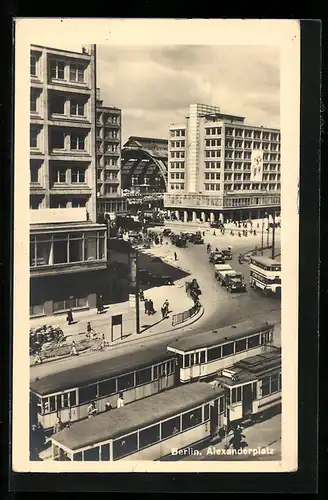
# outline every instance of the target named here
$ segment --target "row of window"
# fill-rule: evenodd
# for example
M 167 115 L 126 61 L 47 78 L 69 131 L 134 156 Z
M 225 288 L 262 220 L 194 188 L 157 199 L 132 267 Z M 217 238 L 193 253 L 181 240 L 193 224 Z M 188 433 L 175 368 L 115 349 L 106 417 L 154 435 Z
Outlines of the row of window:
M 225 143 L 226 148 L 235 149 L 235 148 L 246 149 L 254 149 L 263 150 L 280 151 L 280 146 L 277 144 L 272 144 L 271 143 L 270 148 L 268 144 L 259 142 L 243 141 L 232 141 L 230 140 Z
M 206 183 L 204 185 L 206 191 L 215 191 L 213 190 L 219 191 L 220 189 L 220 184 L 216 184 Z
M 185 130 L 183 129 L 179 129 L 181 130 L 171 130 L 170 132 L 170 136 L 173 137 L 185 137 Z
M 119 186 L 105 184 L 101 188 L 98 185 L 98 196 L 103 196 L 115 194 L 119 194 L 120 190 L 119 191 Z M 100 189 L 100 192 L 99 190 Z
M 254 184 L 226 184 L 224 188 L 225 191 L 241 191 L 245 190 L 254 191 L 260 190 L 261 191 L 278 191 L 282 188 L 281 187 L 280 183 L 274 184 L 276 183 L 266 184 L 260 184 L 262 185 L 256 184 L 252 183 Z M 229 181 L 224 181 L 227 182 L 231 182 Z M 273 203 L 276 204 L 276 202 Z M 231 205 L 234 206 L 234 204 Z
M 205 179 L 208 180 L 208 179 L 215 180 L 220 180 L 220 173 L 207 173 L 206 171 L 205 175 Z
M 107 144 L 103 146 L 98 146 L 97 151 L 98 154 L 115 153 L 119 152 L 119 146 L 116 144 Z
M 99 212 L 101 213 L 112 212 L 123 212 L 127 211 L 127 201 L 123 200 L 115 201 L 109 200 L 108 202 L 103 201 L 98 203 Z
M 128 390 L 157 380 L 161 377 L 173 374 L 175 370 L 175 362 L 173 360 L 139 370 L 117 377 L 102 381 L 83 387 L 53 396 L 43 397 L 39 404 L 40 412 L 44 414 L 53 412 L 78 405 L 86 404 L 101 398 L 114 395 L 122 391 Z
M 62 60 L 50 59 L 48 66 L 48 74 L 50 79 L 63 80 L 67 80 L 71 82 L 85 83 L 85 71 L 87 68 L 86 64 L 67 62 Z M 39 59 L 38 55 L 32 53 L 30 56 L 30 76 L 37 77 L 39 73 L 38 63 Z
M 227 343 L 216 347 L 212 347 L 196 353 L 186 354 L 183 357 L 183 366 L 184 368 L 206 363 L 225 357 L 230 356 L 236 353 L 252 349 L 273 341 L 273 332 L 269 331 L 264 333 L 251 336 L 250 337 Z
M 60 149 L 63 150 L 82 151 L 86 151 L 86 145 L 87 133 L 77 132 L 79 133 L 70 132 L 66 132 L 61 130 L 55 129 L 50 129 L 50 140 L 49 142 L 50 146 L 50 150 Z M 40 149 L 40 135 L 41 129 L 37 126 L 30 126 L 30 147 L 36 149 Z
M 55 312 L 66 311 L 72 309 L 83 308 L 88 306 L 88 297 L 72 297 L 65 300 L 57 301 L 53 301 L 53 311 Z M 31 317 L 45 314 L 44 313 L 44 303 L 40 304 L 32 304 L 29 309 Z
M 69 99 L 68 101 L 67 96 L 55 93 L 49 92 L 49 111 L 50 115 L 55 114 L 64 116 L 85 117 L 86 115 L 87 98 L 83 97 L 77 97 Z M 35 88 L 31 88 L 30 93 L 30 112 L 39 112 L 39 102 L 40 90 Z
M 264 198 L 260 197 L 244 198 L 228 198 L 223 200 L 224 207 L 230 207 L 249 206 L 260 205 L 258 206 L 269 205 L 279 205 L 280 203 L 280 197 L 278 196 L 271 196 Z
M 97 116 L 97 120 L 99 124 L 102 120 L 102 124 L 104 125 L 108 124 L 109 125 L 117 125 L 119 122 L 119 117 L 116 115 L 110 115 L 103 113 L 98 113 Z
M 104 165 L 102 166 L 98 160 L 97 166 L 98 168 L 102 168 L 108 166 L 117 166 L 118 164 L 118 159 L 116 158 L 114 158 L 106 156 L 104 158 Z
M 253 130 L 235 129 L 226 126 L 225 133 L 226 136 L 233 136 L 237 138 L 248 138 L 277 141 L 280 140 L 280 134 L 273 132 L 262 132 L 262 137 L 260 131 Z M 208 135 L 222 135 L 222 127 L 205 127 L 205 133 L 208 137 Z
M 185 162 L 170 162 L 170 168 L 172 169 L 176 168 L 176 169 L 180 168 L 183 169 L 185 168 Z
M 277 276 L 273 278 L 274 277 L 266 277 L 262 274 L 257 273 L 253 271 L 250 272 L 250 277 L 259 282 L 265 285 L 273 286 L 274 285 L 281 285 L 281 278 Z
M 50 195 L 50 208 L 84 208 L 87 206 L 87 202 L 89 198 L 88 196 L 83 197 L 81 196 L 73 196 L 71 197 L 55 195 Z M 43 200 L 43 196 L 37 195 L 30 195 L 30 209 L 35 210 L 41 208 Z
M 182 181 L 185 177 L 185 173 L 183 172 L 177 172 L 175 173 L 170 173 L 170 178 L 173 179 L 182 179 Z
M 156 424 L 119 438 L 113 441 L 113 461 L 148 447 L 194 427 L 208 421 L 210 417 L 210 405 L 206 404 L 187 412 Z M 107 444 L 73 454 L 73 461 L 89 461 L 110 460 L 108 447 L 105 452 L 101 448 Z M 220 398 L 220 414 L 224 411 L 224 406 L 223 398 Z M 56 456 L 60 459 L 59 450 L 56 450 Z M 63 457 L 64 460 L 70 459 L 70 457 Z M 105 456 L 109 458 L 102 458 Z
M 170 157 L 173 158 L 185 158 L 185 152 L 183 151 L 171 151 L 170 153 Z
M 281 264 L 273 263 L 275 264 L 270 265 L 264 264 L 255 260 L 251 260 L 251 266 L 258 267 L 256 268 L 262 269 L 268 271 L 281 271 Z
M 184 190 L 185 186 L 185 184 L 184 183 L 174 184 L 171 183 L 170 185 L 170 189 L 173 190 Z
M 185 141 L 183 140 L 181 141 L 170 141 L 170 147 L 172 148 L 176 148 L 174 147 L 178 148 L 183 147 L 184 149 L 185 145 Z
M 35 235 L 30 235 L 30 266 L 34 267 L 58 264 L 73 263 L 94 260 L 101 260 L 105 259 L 105 232 L 89 233 L 77 232 L 75 233 L 66 233 Z
M 213 158 L 221 157 L 221 150 L 206 150 L 205 153 L 205 157 L 208 158 L 210 157 Z

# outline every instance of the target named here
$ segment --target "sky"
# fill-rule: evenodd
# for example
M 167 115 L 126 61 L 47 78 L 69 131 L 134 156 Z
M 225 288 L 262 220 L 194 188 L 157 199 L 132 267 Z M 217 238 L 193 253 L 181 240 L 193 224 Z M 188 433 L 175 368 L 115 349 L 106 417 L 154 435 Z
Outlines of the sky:
M 155 46 L 121 46 L 97 45 L 97 87 L 100 87 L 101 97 L 105 106 L 115 106 L 122 109 L 122 144 L 132 135 L 167 139 L 170 124 L 184 123 L 190 104 L 201 103 L 219 106 L 222 113 L 233 114 L 245 117 L 245 122 L 255 125 L 280 128 L 280 57 L 278 49 L 268 46 L 195 46 L 188 45 Z

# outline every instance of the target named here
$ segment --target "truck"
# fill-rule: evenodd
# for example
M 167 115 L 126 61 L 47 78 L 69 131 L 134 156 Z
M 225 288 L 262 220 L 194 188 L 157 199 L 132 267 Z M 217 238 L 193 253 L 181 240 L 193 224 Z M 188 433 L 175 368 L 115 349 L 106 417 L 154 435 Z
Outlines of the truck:
M 218 281 L 219 273 L 222 271 L 231 271 L 233 270 L 231 266 L 228 264 L 215 264 L 215 277 Z
M 233 291 L 246 291 L 246 284 L 243 277 L 242 273 L 231 270 L 218 271 L 218 276 L 217 278 L 222 287 L 224 285 L 229 293 Z
M 202 235 L 200 231 L 197 231 L 197 232 L 193 234 L 190 240 L 192 242 L 195 244 L 203 244 L 204 242 L 204 238 L 203 240 Z

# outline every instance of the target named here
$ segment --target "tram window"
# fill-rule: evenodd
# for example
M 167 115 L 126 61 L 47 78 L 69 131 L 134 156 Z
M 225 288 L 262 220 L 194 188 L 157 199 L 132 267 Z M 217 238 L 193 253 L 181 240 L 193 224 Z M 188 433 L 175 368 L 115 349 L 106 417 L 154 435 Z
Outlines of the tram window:
M 99 383 L 99 397 L 100 397 L 116 393 L 116 379 L 108 379 L 110 380 L 106 380 Z
M 279 388 L 281 391 L 282 387 L 282 378 L 280 373 L 279 375 Z
M 189 355 L 185 355 L 184 358 L 184 367 L 190 367 L 191 365 L 191 355 L 187 354 Z
M 118 377 L 118 391 L 125 390 L 135 386 L 134 373 L 131 373 L 120 377 Z
M 212 361 L 221 358 L 221 346 L 217 346 L 219 347 L 213 347 L 215 348 L 208 349 L 208 361 Z
M 92 448 L 84 451 L 84 461 L 99 461 L 99 446 Z
M 239 402 L 241 402 L 242 398 L 241 393 L 241 387 L 237 387 L 232 389 L 232 404 Z
M 200 361 L 201 365 L 203 363 L 205 363 L 205 351 L 202 351 L 198 354 L 200 354 Z
M 170 374 L 174 373 L 175 369 L 175 362 L 176 361 L 172 360 L 168 362 L 168 374 Z
M 254 335 L 256 336 L 249 337 L 248 340 L 248 349 L 250 349 L 260 345 L 260 336 L 258 335 Z
M 204 421 L 207 421 L 209 418 L 209 404 L 206 404 L 204 407 Z
M 192 427 L 202 422 L 202 408 L 200 407 L 186 413 L 182 415 L 182 430 L 185 430 Z
M 139 449 L 143 448 L 159 441 L 160 439 L 160 424 L 157 424 L 150 427 L 139 432 Z
M 151 368 L 147 368 L 147 369 L 137 371 L 136 374 L 136 385 L 140 385 L 151 382 Z
M 68 408 L 69 406 L 69 393 L 65 393 L 63 394 L 63 398 L 62 402 L 63 404 L 63 408 Z
M 85 387 L 79 388 L 79 404 L 87 403 L 88 402 L 93 400 L 97 398 L 97 384 L 93 384 Z
M 240 352 L 246 350 L 246 339 L 241 339 L 243 340 L 236 341 L 236 352 Z
M 255 401 L 257 398 L 257 382 L 254 382 L 252 385 L 252 397 Z
M 279 385 L 278 376 L 279 375 L 272 375 L 271 378 L 271 388 L 270 392 L 272 393 L 277 392 L 279 388 L 278 383 Z
M 113 441 L 113 456 L 114 460 L 119 458 L 125 455 L 132 453 L 137 450 L 137 433 L 134 433 L 117 440 Z
M 60 394 L 56 396 L 57 407 L 57 411 L 61 409 L 62 409 L 62 400 L 61 396 L 63 395 Z
M 231 343 L 225 344 L 222 347 L 222 357 L 234 354 L 234 342 L 229 342 Z
M 105 461 L 110 459 L 110 449 L 109 444 L 105 444 L 100 447 L 101 451 L 101 461 Z
M 262 384 L 261 388 L 262 390 L 262 397 L 266 396 L 270 394 L 270 377 L 266 377 L 261 380 Z
M 49 411 L 52 412 L 56 410 L 55 397 L 56 396 L 50 396 L 49 399 Z
M 180 432 L 180 416 L 178 416 L 165 421 L 160 425 L 162 426 L 161 431 L 162 439 L 164 439 L 173 435 L 179 432 Z
M 222 396 L 219 400 L 219 412 L 220 414 L 224 412 L 224 399 Z
M 76 404 L 76 391 L 71 391 L 70 394 L 70 406 L 75 406 Z
M 77 452 L 79 453 L 75 453 L 73 456 L 73 461 L 82 461 L 82 452 Z

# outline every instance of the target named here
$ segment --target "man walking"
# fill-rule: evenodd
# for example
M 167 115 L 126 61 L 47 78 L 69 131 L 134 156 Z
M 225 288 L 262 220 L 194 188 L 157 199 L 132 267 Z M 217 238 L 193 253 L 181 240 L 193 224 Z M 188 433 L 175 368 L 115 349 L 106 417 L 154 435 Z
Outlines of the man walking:
M 72 309 L 70 309 L 67 314 L 67 318 L 66 319 L 68 323 L 68 325 L 71 325 L 73 322 L 73 314 Z

